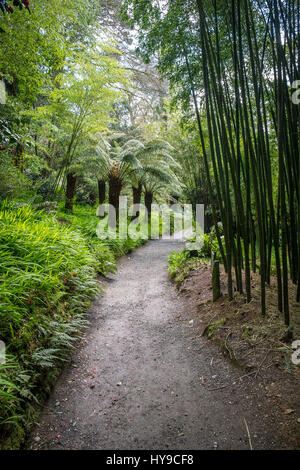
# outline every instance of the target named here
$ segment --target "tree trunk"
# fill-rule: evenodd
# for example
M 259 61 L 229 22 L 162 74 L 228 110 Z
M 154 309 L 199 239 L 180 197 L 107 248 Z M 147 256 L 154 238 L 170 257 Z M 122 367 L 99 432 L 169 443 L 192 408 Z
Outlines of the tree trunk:
M 151 192 L 145 192 L 145 205 L 148 212 L 148 215 L 149 219 L 151 215 L 151 207 L 153 199 L 153 193 Z
M 23 172 L 24 174 L 24 159 L 23 154 L 24 150 L 24 146 L 18 142 L 15 149 L 13 150 L 14 160 L 14 166 L 20 170 L 22 174 Z
M 119 199 L 122 187 L 122 181 L 118 178 L 117 178 L 110 176 L 109 181 L 109 204 L 114 207 L 116 215 L 116 222 L 118 222 L 119 216 Z M 112 228 L 114 225 L 113 211 L 109 210 L 109 224 Z
M 106 196 L 106 186 L 105 181 L 102 180 L 98 180 L 98 189 L 99 201 L 99 205 L 103 204 L 105 200 Z
M 67 173 L 66 181 L 67 180 L 66 186 L 66 190 L 65 209 L 72 212 L 73 210 L 73 204 L 75 195 L 76 187 L 77 177 L 74 173 L 70 172 L 72 173 Z
M 142 189 L 142 185 L 143 184 L 139 183 L 137 188 L 133 186 L 132 187 L 133 198 L 133 202 L 134 206 L 136 204 L 140 205 L 141 201 Z M 140 211 L 138 210 L 133 218 L 138 217 L 139 217 Z

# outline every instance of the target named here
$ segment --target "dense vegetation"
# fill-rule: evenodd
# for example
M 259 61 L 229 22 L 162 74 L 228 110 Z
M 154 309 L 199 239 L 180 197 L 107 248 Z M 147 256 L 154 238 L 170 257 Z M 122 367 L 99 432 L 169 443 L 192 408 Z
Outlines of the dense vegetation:
M 92 298 L 99 292 L 100 286 L 96 278 L 98 273 L 104 275 L 116 269 L 115 259 L 141 244 L 142 240 L 99 240 L 96 235 L 96 228 L 98 221 L 93 208 L 89 209 L 76 206 L 72 215 L 67 215 L 59 210 L 52 216 L 43 211 L 37 211 L 28 206 L 19 206 L 3 201 L 0 207 L 0 236 L 1 242 L 0 329 L 1 335 L 7 346 L 6 363 L 0 365 L 0 421 L 4 445 L 9 447 L 17 445 L 36 410 L 38 404 L 43 402 L 78 335 L 86 323 L 84 314 Z
M 0 436 L 4 447 L 15 448 L 21 442 L 37 408 L 47 394 L 86 320 L 84 315 L 91 300 L 99 290 L 97 274 L 105 275 L 116 269 L 116 258 L 140 245 L 142 240 L 105 238 L 100 240 L 97 234 L 97 205 L 107 202 L 118 208 L 119 195 L 126 195 L 139 211 L 142 201 L 151 213 L 152 202 L 206 204 L 204 245 L 198 255 L 206 258 L 215 250 L 227 273 L 228 300 L 233 300 L 234 287 L 251 302 L 251 270 L 260 272 L 261 313 L 267 315 L 265 291 L 273 274 L 277 280 L 278 308 L 289 326 L 291 302 L 300 302 L 299 98 L 300 0 L 173 0 L 162 2 L 147 0 L 33 0 L 29 2 L 0 2 L 0 112 L 0 340 L 6 343 L 6 363 L 0 363 Z M 175 276 L 194 268 L 187 251 L 170 256 L 170 275 Z M 289 283 L 297 285 L 297 299 L 289 296 Z
M 243 293 L 242 267 L 244 271 L 247 301 L 251 301 L 251 268 L 254 272 L 259 264 L 261 279 L 261 313 L 266 314 L 265 289 L 270 280 L 273 252 L 275 257 L 278 299 L 278 309 L 284 312 L 286 325 L 290 322 L 288 285 L 289 277 L 298 285 L 296 301 L 300 301 L 300 253 L 299 158 L 299 103 L 296 90 L 299 78 L 299 1 L 270 0 L 266 1 L 236 1 L 176 0 L 161 6 L 149 0 L 126 0 L 123 4 L 124 17 L 133 25 L 138 25 L 140 34 L 139 52 L 148 61 L 156 54 L 160 71 L 169 79 L 177 105 L 190 110 L 192 98 L 199 135 L 201 151 L 221 256 L 228 275 L 228 297 L 233 298 L 232 265 L 234 269 L 238 291 Z M 220 217 L 224 231 L 224 240 L 218 235 L 218 221 Z
M 116 259 L 140 245 L 145 240 L 98 237 L 97 203 L 110 202 L 116 206 L 121 191 L 139 205 L 145 191 L 149 202 L 156 197 L 164 199 L 181 187 L 175 170 L 181 168 L 175 159 L 176 149 L 154 131 L 146 130 L 146 121 L 138 126 L 127 120 L 135 111 L 133 103 L 128 111 L 128 96 L 137 84 L 134 75 L 123 64 L 118 45 L 109 32 L 100 26 L 104 8 L 99 1 L 74 0 L 60 1 L 35 0 L 29 3 L 30 14 L 24 2 L 3 11 L 0 18 L 0 82 L 1 86 L 0 125 L 0 338 L 6 345 L 6 362 L 0 361 L 0 438 L 2 448 L 18 448 L 39 407 L 47 395 L 86 321 L 85 313 L 92 299 L 100 290 L 97 274 L 105 275 L 116 270 Z

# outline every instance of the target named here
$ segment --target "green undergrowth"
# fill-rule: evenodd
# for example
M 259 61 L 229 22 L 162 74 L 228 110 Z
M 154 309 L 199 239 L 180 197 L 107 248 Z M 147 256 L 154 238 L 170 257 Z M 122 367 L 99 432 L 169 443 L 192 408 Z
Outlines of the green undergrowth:
M 185 249 L 181 250 L 182 251 L 172 253 L 168 258 L 168 269 L 169 275 L 174 282 L 178 285 L 180 285 L 188 275 L 190 272 L 194 271 L 197 267 L 201 266 L 201 262 L 205 261 L 209 261 L 209 259 L 205 257 L 200 258 L 191 256 L 191 252 Z
M 202 261 L 211 261 L 211 256 L 213 252 L 216 260 L 217 259 L 221 260 L 215 228 L 213 226 L 210 232 L 203 235 L 202 244 L 200 248 L 192 250 L 185 248 L 179 252 L 175 252 L 168 257 L 168 268 L 169 274 L 176 284 L 181 284 L 191 271 L 193 271 L 200 266 Z M 222 239 L 223 237 L 223 230 L 221 225 L 219 225 L 219 232 Z M 196 242 L 196 237 L 189 238 L 189 242 Z
M 73 213 L 66 213 L 60 206 L 56 214 L 56 218 L 61 225 L 69 227 L 73 230 L 80 232 L 91 250 L 96 253 L 96 257 L 100 263 L 103 255 L 108 254 L 108 259 L 104 259 L 101 272 L 106 275 L 106 270 L 114 269 L 113 266 L 115 258 L 118 258 L 129 253 L 146 242 L 141 239 L 134 240 L 130 238 L 123 239 L 106 237 L 108 238 L 101 240 L 100 241 L 97 235 L 97 226 L 99 223 L 99 219 L 96 215 L 96 207 L 76 205 L 73 210 Z
M 190 257 L 190 252 L 184 249 L 183 251 L 177 252 L 172 253 L 168 258 L 168 271 L 171 278 L 175 283 L 179 284 L 183 281 L 190 271 L 195 268 L 196 259 Z
M 18 449 L 22 444 L 40 406 L 48 395 L 78 336 L 87 323 L 85 315 L 92 299 L 99 291 L 98 273 L 106 275 L 116 269 L 116 258 L 129 252 L 141 244 L 142 240 L 99 240 L 96 234 L 97 219 L 94 208 L 75 206 L 73 214 L 66 214 L 60 209 L 53 214 L 35 210 L 28 206 L 18 207 L 11 203 L 3 202 L 0 205 L 0 340 L 4 342 L 6 347 L 6 361 L 0 360 L 0 449 Z

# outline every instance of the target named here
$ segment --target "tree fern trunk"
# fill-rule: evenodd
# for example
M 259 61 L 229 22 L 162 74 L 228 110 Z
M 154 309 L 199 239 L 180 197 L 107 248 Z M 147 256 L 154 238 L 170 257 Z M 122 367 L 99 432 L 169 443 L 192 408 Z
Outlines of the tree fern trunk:
M 119 178 L 111 176 L 110 175 L 109 182 L 109 204 L 115 209 L 116 217 L 116 221 L 118 224 L 119 214 L 119 200 L 122 188 L 122 182 Z M 109 218 L 109 222 L 110 226 L 112 226 L 113 218 L 113 211 L 110 210 Z
M 73 173 L 69 172 L 66 177 L 66 192 L 65 197 L 66 195 L 65 204 L 65 209 L 72 212 L 73 210 L 73 206 L 76 189 L 77 176 Z
M 98 180 L 98 189 L 99 205 L 103 204 L 105 200 L 106 196 L 106 185 L 105 181 L 101 180 Z
M 145 192 L 145 205 L 148 212 L 148 216 L 150 219 L 151 213 L 151 207 L 153 200 L 153 193 L 151 192 Z
M 140 205 L 141 201 L 142 189 L 142 185 L 143 184 L 139 183 L 137 188 L 133 186 L 132 187 L 133 198 L 133 202 L 134 206 L 136 204 Z M 139 209 L 136 213 L 137 214 L 133 217 L 139 217 L 140 212 Z

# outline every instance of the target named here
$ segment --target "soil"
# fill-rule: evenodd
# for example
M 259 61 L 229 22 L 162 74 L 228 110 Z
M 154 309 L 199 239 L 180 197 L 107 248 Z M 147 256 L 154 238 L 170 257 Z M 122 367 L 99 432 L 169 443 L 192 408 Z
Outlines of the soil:
M 174 241 L 159 240 L 153 241 L 120 260 L 118 272 L 102 282 L 105 287 L 104 293 L 95 300 L 89 313 L 90 325 L 61 375 L 33 430 L 27 445 L 27 449 L 113 449 L 117 450 L 154 449 L 292 449 L 296 447 L 299 414 L 289 396 L 273 397 L 273 382 L 261 374 L 262 370 L 255 376 L 245 376 L 246 372 L 225 358 L 217 344 L 202 336 L 204 324 L 198 307 L 211 293 L 207 284 L 208 278 L 201 280 L 201 272 L 196 284 L 197 296 L 185 294 L 179 292 L 169 279 L 167 269 L 167 257 L 172 251 L 181 249 L 182 245 Z

